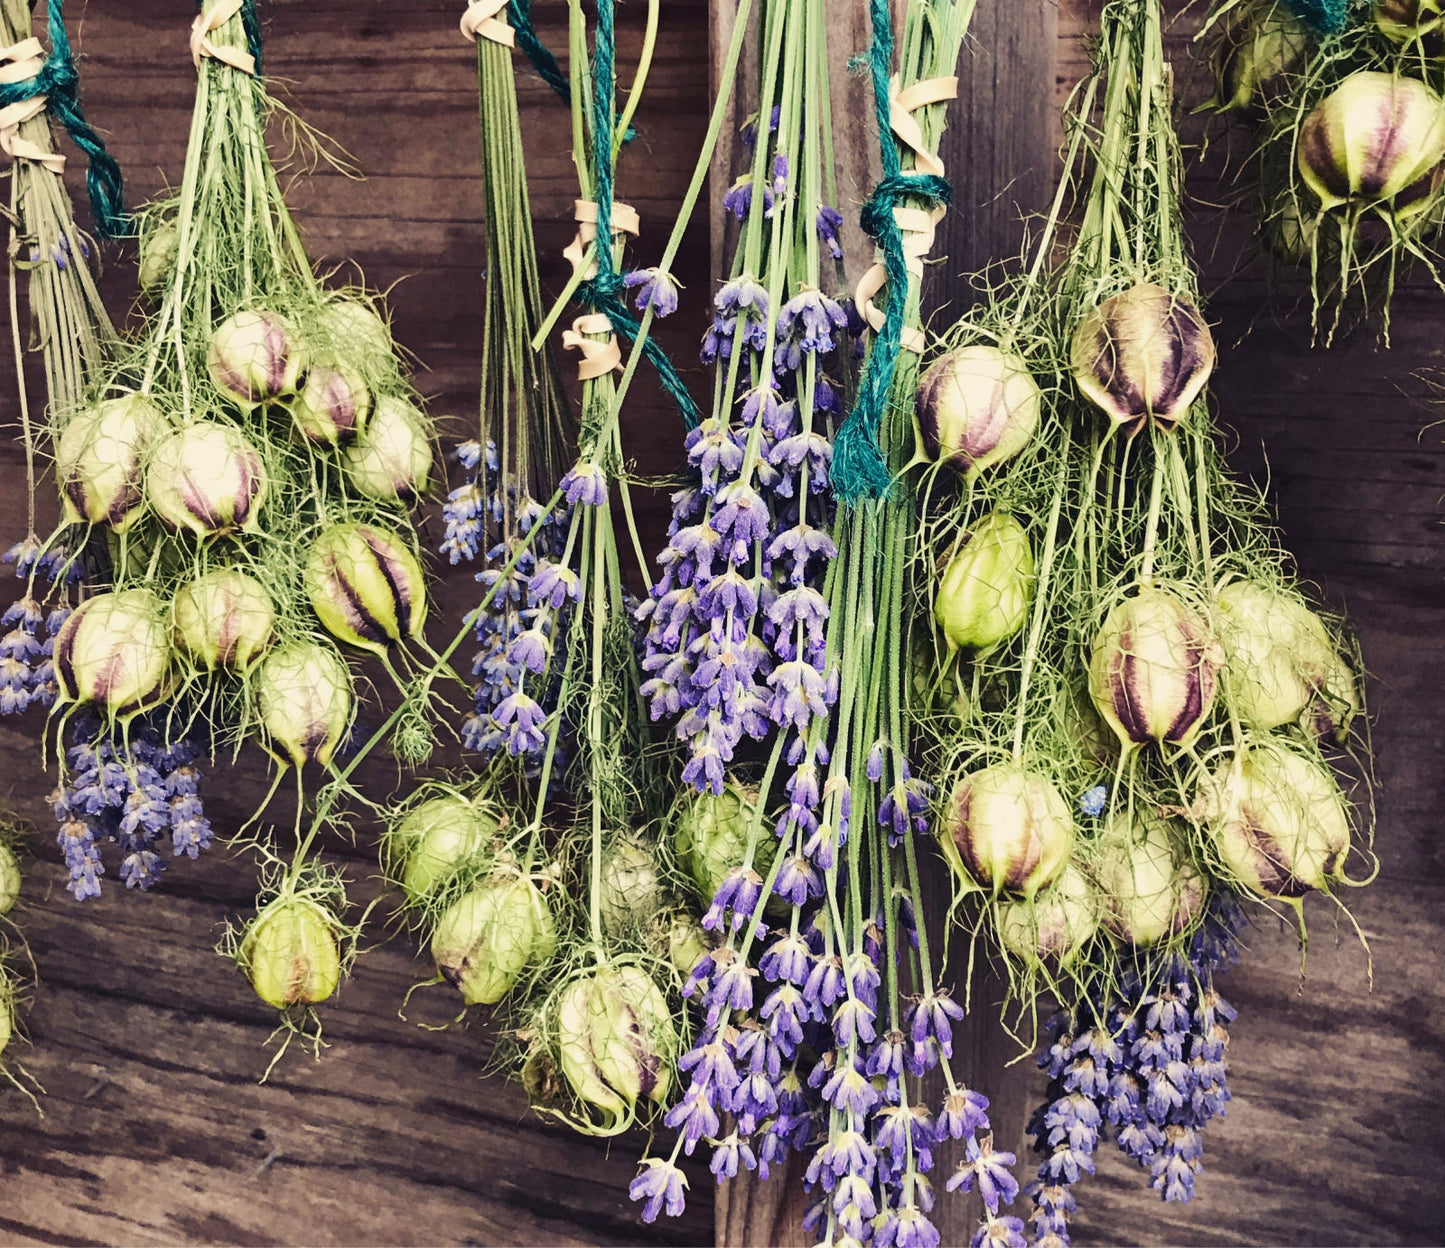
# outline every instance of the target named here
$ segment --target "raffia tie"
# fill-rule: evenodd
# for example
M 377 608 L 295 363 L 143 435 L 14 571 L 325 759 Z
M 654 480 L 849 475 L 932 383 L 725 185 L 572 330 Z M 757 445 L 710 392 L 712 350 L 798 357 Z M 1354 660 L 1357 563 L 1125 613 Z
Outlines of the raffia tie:
M 621 350 L 608 317 L 599 313 L 589 313 L 575 319 L 570 328 L 563 333 L 562 342 L 564 349 L 577 349 L 582 356 L 578 364 L 578 379 L 585 382 L 604 375 L 621 366 Z M 589 336 L 607 334 L 607 339 Z
M 0 148 L 15 160 L 26 159 L 39 164 L 57 174 L 64 173 L 65 157 L 20 135 L 19 126 L 44 112 L 47 102 L 47 96 L 36 95 L 0 109 Z M 0 83 L 10 84 L 33 78 L 43 69 L 45 61 L 44 50 L 38 39 L 33 36 L 0 50 Z
M 574 274 L 586 280 L 597 275 L 596 259 L 585 265 L 587 248 L 596 238 L 598 207 L 594 201 L 574 200 L 574 219 L 578 224 L 577 233 L 562 254 L 571 263 Z M 611 227 L 614 232 L 623 232 L 636 237 L 640 230 L 640 218 L 634 207 L 614 200 L 611 210 Z
M 915 173 L 945 177 L 945 166 L 939 157 L 929 150 L 914 112 L 924 106 L 957 98 L 957 77 L 937 77 L 919 81 L 903 91 L 899 91 L 897 78 L 893 80 L 889 104 L 891 129 L 898 142 L 913 152 Z M 942 204 L 930 210 L 899 206 L 891 211 L 903 237 L 903 246 L 908 272 L 922 278 L 924 259 L 932 249 L 936 228 L 946 211 Z M 855 290 L 854 299 L 858 312 L 876 332 L 882 329 L 886 319 L 884 311 L 872 301 L 886 284 L 886 271 L 881 261 L 876 263 L 864 273 Z M 901 329 L 900 346 L 916 354 L 923 354 L 927 339 L 920 329 L 906 325 Z
M 460 28 L 464 36 L 470 39 L 484 38 L 509 47 L 514 46 L 514 33 L 505 16 L 508 0 L 471 0 L 460 21 Z
M 203 58 L 210 57 L 250 75 L 255 74 L 255 59 L 248 51 L 228 45 L 214 43 L 208 36 L 242 9 L 243 0 L 222 0 L 208 14 L 204 13 L 198 15 L 191 26 L 190 49 L 193 61 L 198 70 Z

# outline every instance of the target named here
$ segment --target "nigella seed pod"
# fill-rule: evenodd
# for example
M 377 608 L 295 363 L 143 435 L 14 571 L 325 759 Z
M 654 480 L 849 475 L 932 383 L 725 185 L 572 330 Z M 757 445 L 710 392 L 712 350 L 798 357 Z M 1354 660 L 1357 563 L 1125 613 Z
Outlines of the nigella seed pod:
M 501 821 L 489 810 L 455 794 L 428 799 L 406 815 L 389 838 L 389 846 L 400 872 L 400 881 L 409 900 L 416 902 L 439 890 L 458 871 L 483 853 L 500 831 Z
M 14 1033 L 16 1023 L 14 1009 L 13 990 L 8 978 L 0 967 L 0 1056 L 4 1053 Z
M 1026 966 L 1036 967 L 1048 960 L 1066 969 L 1071 964 L 1099 927 L 1099 900 L 1095 888 L 1071 860 L 1053 883 L 1036 894 L 1032 901 L 1005 899 L 995 903 L 996 926 L 1000 941 L 1006 950 Z
M 190 532 L 200 536 L 222 536 L 256 529 L 268 482 L 260 455 L 250 440 L 237 428 L 211 420 L 201 420 L 165 435 L 155 446 L 146 469 L 145 490 L 147 501 L 162 521 L 177 532 Z
M 331 647 L 308 641 L 298 641 L 277 646 L 268 653 L 256 669 L 255 688 L 262 727 L 275 753 L 299 767 L 312 760 L 327 765 L 349 725 L 353 707 L 352 683 L 346 664 Z
M 690 794 L 676 822 L 674 833 L 677 858 L 695 884 L 702 900 L 710 904 L 731 870 L 741 865 L 745 857 L 758 798 L 758 794 L 729 777 L 722 794 Z M 767 874 L 777 849 L 777 838 L 765 831 L 758 836 L 752 867 L 761 875 Z
M 424 416 L 411 405 L 392 396 L 382 395 L 376 402 L 366 426 L 353 442 L 342 448 L 341 461 L 349 483 L 363 496 L 383 502 L 414 501 L 427 492 L 433 461 L 433 451 Z
M 289 407 L 296 430 L 306 439 L 317 444 L 330 445 L 351 442 L 365 426 L 373 406 L 373 398 L 364 378 L 358 370 L 344 363 L 315 363 L 307 372 L 304 383 Z
M 1180 848 L 1168 822 L 1149 811 L 1138 812 L 1132 821 L 1127 811 L 1120 810 L 1110 818 L 1099 841 L 1094 871 L 1103 895 L 1105 925 L 1117 938 L 1138 948 L 1153 945 L 1169 935 L 1182 933 L 1197 915 L 1204 899 L 1204 882 Z
M 565 983 L 555 1000 L 555 1037 L 558 1066 L 576 1098 L 601 1117 L 604 1134 L 622 1130 L 631 1122 L 639 1102 L 665 1103 L 671 1085 L 679 1041 L 666 999 L 652 980 L 638 965 L 604 964 Z
M 207 355 L 208 372 L 218 389 L 244 407 L 269 403 L 295 394 L 306 369 L 305 352 L 291 323 L 278 312 L 248 309 L 237 312 L 221 323 L 213 332 Z
M 259 998 L 279 1010 L 318 1004 L 332 997 L 342 976 L 338 921 L 332 913 L 311 898 L 286 894 L 270 902 L 249 923 L 240 946 L 239 960 Z
M 1338 655 L 1323 622 L 1293 595 L 1245 580 L 1228 583 L 1218 594 L 1216 618 L 1225 656 L 1230 706 L 1245 723 L 1267 731 L 1299 719 L 1325 681 Z
M 941 842 L 951 865 L 964 883 L 973 882 L 994 896 L 1007 891 L 1031 898 L 1059 875 L 1068 860 L 1074 839 L 1074 825 L 1069 808 L 1052 782 L 1039 773 L 1011 762 L 992 765 L 963 777 L 953 789 L 947 810 L 949 836 Z
M 13 850 L 7 845 L 0 843 L 0 917 L 8 914 L 17 904 L 22 884 L 22 875 L 19 863 Z
M 1234 758 L 1220 765 L 1202 787 L 1200 806 L 1217 851 L 1236 884 L 1259 896 L 1293 899 L 1325 886 L 1343 874 L 1343 863 L 1350 847 L 1350 822 L 1345 801 L 1331 770 L 1319 761 L 1304 756 L 1276 740 L 1264 740 L 1239 751 Z
M 330 526 L 319 535 L 308 554 L 302 583 L 317 617 L 335 638 L 381 656 L 391 644 L 420 635 L 426 617 L 427 603 L 423 574 L 415 555 L 399 536 L 375 525 L 349 523 Z
M 157 223 L 145 231 L 140 240 L 138 262 L 138 288 L 142 296 L 153 301 L 159 297 L 163 285 L 172 276 L 178 255 L 179 233 L 176 221 L 172 218 Z
M 529 878 L 503 875 L 482 881 L 452 903 L 438 920 L 431 940 L 431 952 L 439 974 L 458 989 L 466 1005 L 497 1003 L 517 983 L 526 968 L 542 966 L 555 951 L 555 927 L 546 898 Z
M 1298 137 L 1298 167 L 1302 177 L 1326 210 L 1353 201 L 1365 204 L 1387 204 L 1397 217 L 1427 208 L 1439 178 L 1439 167 L 1445 155 L 1445 103 L 1421 80 L 1364 70 L 1351 75 L 1317 105 L 1301 125 Z
M 997 463 L 1013 458 L 1029 443 L 1038 428 L 1042 393 L 1020 357 L 984 343 L 959 348 L 935 362 L 923 376 L 914 400 L 920 434 L 930 457 L 965 471 L 980 472 Z
M 133 392 L 101 402 L 72 416 L 56 441 L 56 477 L 61 492 L 63 517 L 68 523 L 107 523 L 121 533 L 135 520 L 142 497 L 143 459 L 151 442 L 165 424 L 163 414 L 145 394 Z
M 714 949 L 714 942 L 708 932 L 701 925 L 695 915 L 682 910 L 674 910 L 666 920 L 664 941 L 666 956 L 671 965 L 684 980 L 688 978 L 701 960 Z
M 269 594 L 255 578 L 234 568 L 217 568 L 181 588 L 172 604 L 173 635 L 177 648 L 208 672 L 220 667 L 249 668 L 274 638 L 275 610 Z
M 157 700 L 168 673 L 171 651 L 165 608 L 159 598 L 148 589 L 136 588 L 99 594 L 84 601 L 67 618 L 55 638 L 53 661 L 59 693 L 65 701 L 93 704 L 113 714 L 127 714 Z
M 1376 0 L 1373 9 L 1373 20 L 1378 30 L 1393 42 L 1403 45 L 1418 44 L 1424 57 L 1438 61 L 1445 53 L 1445 40 L 1442 36 L 1442 26 L 1445 22 L 1445 12 L 1441 8 L 1438 0 Z
M 393 355 L 392 337 L 385 321 L 368 299 L 345 295 L 332 295 L 323 305 L 316 315 L 316 334 L 336 357 L 361 363 L 378 357 Z
M 1215 365 L 1215 344 L 1201 313 L 1192 302 L 1153 283 L 1139 283 L 1104 301 L 1084 318 L 1075 332 L 1071 343 L 1071 371 L 1082 393 L 1105 413 L 1112 424 L 1133 435 L 1151 421 L 1163 430 L 1170 430 L 1182 419 L 1206 383 Z
M 1269 0 L 1249 0 L 1231 11 L 1223 22 L 1212 60 L 1216 92 L 1204 106 L 1221 112 L 1248 109 L 1265 103 L 1266 99 L 1280 89 L 1282 80 L 1299 68 L 1315 42 L 1309 27 L 1284 4 Z
M 1353 720 L 1361 708 L 1359 686 L 1355 671 L 1350 662 L 1336 652 L 1326 673 L 1325 678 L 1301 716 L 1301 727 L 1322 741 L 1344 746 L 1348 740 Z
M 603 854 L 600 865 L 599 911 L 604 931 L 607 935 L 616 937 L 642 925 L 657 913 L 666 900 L 666 892 L 658 875 L 655 859 L 648 845 L 634 837 L 623 834 Z
M 956 545 L 943 569 L 934 597 L 934 616 L 951 647 L 986 650 L 1002 643 L 1024 626 L 1033 598 L 1036 577 L 1034 559 L 1028 536 L 1018 521 L 1008 514 L 996 512 L 985 517 Z
M 1127 749 L 1149 742 L 1188 745 L 1212 708 L 1223 651 L 1205 619 L 1173 591 L 1155 585 L 1117 604 L 1109 613 L 1094 642 L 1089 667 L 1089 691 L 1096 710 Z

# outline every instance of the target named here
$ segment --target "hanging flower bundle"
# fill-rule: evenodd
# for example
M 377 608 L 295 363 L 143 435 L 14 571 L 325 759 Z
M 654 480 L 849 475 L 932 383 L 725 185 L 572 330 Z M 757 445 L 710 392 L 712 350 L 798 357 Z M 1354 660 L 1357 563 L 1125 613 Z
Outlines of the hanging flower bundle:
M 1213 972 L 1232 959 L 1243 899 L 1297 912 L 1302 941 L 1307 896 L 1336 897 L 1365 821 L 1340 786 L 1369 771 L 1345 752 L 1359 707 L 1359 660 L 1341 622 L 1308 602 L 1275 540 L 1262 499 L 1225 471 L 1203 390 L 1216 360 L 1180 225 L 1178 151 L 1156 2 L 1122 0 L 1105 6 L 1097 70 L 1075 100 L 1068 171 L 1030 270 L 957 328 L 917 394 L 922 430 L 963 479 L 937 492 L 922 554 L 946 560 L 930 597 L 949 663 L 934 676 L 960 718 L 937 738 L 940 842 L 958 880 L 960 918 L 1008 967 L 1025 1034 L 1040 1002 L 1057 1002 L 1041 1058 L 1054 1083 L 1032 1126 L 1044 1159 L 1032 1190 L 1036 1242 L 1066 1243 L 1076 1183 L 1109 1132 L 1167 1200 L 1189 1200 L 1202 1149 L 1200 1129 L 1224 1107 L 1228 1007 L 1213 989 Z M 1056 270 L 1047 265 L 1061 235 L 1069 251 Z M 1062 214 L 1079 177 L 1072 228 Z

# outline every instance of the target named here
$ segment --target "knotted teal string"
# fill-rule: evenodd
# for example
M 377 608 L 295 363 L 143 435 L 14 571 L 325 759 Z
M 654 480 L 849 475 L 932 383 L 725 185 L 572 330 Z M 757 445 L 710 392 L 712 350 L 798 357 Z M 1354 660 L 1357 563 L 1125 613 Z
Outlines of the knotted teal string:
M 1319 34 L 1336 34 L 1344 30 L 1347 22 L 1348 0 L 1286 0 L 1288 9 Z
M 102 236 L 117 237 L 125 234 L 129 227 L 122 200 L 123 180 L 118 163 L 106 150 L 101 139 L 84 117 L 78 94 L 78 77 L 65 25 L 63 0 L 48 0 L 48 33 L 51 49 L 40 71 L 29 79 L 0 85 L 0 108 L 42 95 L 47 96 L 46 107 L 61 123 L 77 146 L 85 153 L 88 161 L 87 184 L 96 229 Z
M 614 0 L 597 0 L 597 24 L 593 62 L 593 132 L 594 196 L 597 206 L 596 239 L 594 248 L 597 274 L 579 285 L 576 297 L 610 320 L 614 330 L 630 343 L 635 342 L 641 327 L 623 300 L 624 277 L 615 271 L 610 243 L 614 172 L 613 163 L 615 57 Z M 701 415 L 676 370 L 655 339 L 649 336 L 643 345 L 644 356 L 657 370 L 661 383 L 677 405 L 689 430 L 696 426 Z
M 932 205 L 949 203 L 952 191 L 946 180 L 933 175 L 902 171 L 898 150 L 891 136 L 889 73 L 893 57 L 893 40 L 888 0 L 869 0 L 873 34 L 869 54 L 883 175 L 864 207 L 860 222 L 878 246 L 885 270 L 888 295 L 883 327 L 877 331 L 864 369 L 855 406 L 835 438 L 831 469 L 832 490 L 839 500 L 850 504 L 865 498 L 882 498 L 891 486 L 891 474 L 879 445 L 879 429 L 894 377 L 901 340 L 909 280 L 901 233 L 892 210 L 908 199 L 920 199 Z
M 570 104 L 571 96 L 570 84 L 551 51 L 543 45 L 533 23 L 531 13 L 531 0 L 508 0 L 508 23 L 512 27 L 518 45 L 540 77 L 547 82 L 564 102 Z

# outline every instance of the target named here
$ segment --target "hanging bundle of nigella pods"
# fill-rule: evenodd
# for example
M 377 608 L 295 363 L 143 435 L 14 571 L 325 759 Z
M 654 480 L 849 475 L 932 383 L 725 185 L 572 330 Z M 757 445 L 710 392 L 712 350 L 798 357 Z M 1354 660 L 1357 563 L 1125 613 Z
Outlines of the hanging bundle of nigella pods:
M 191 31 L 198 86 L 184 173 L 176 196 L 141 216 L 142 267 L 152 311 L 57 431 L 55 456 L 64 514 L 55 538 L 85 556 L 86 596 L 55 637 L 54 738 L 62 748 L 62 783 L 54 802 L 77 897 L 98 892 L 103 841 L 119 841 L 125 883 L 149 888 L 163 869 L 156 838 L 168 831 L 173 854 L 193 856 L 212 839 L 196 791 L 198 753 L 259 739 L 277 763 L 275 787 L 294 769 L 301 832 L 306 766 L 328 767 L 351 725 L 356 693 L 347 653 L 373 655 L 399 687 L 413 684 L 398 668 L 427 650 L 420 633 L 428 604 L 408 509 L 429 484 L 431 435 L 375 303 L 358 291 L 326 292 L 312 272 L 266 147 L 265 131 L 276 109 L 259 75 L 259 37 L 250 0 L 207 0 Z M 342 880 L 311 853 L 333 801 L 290 850 L 268 835 L 255 841 L 265 868 L 265 906 L 227 945 L 266 1002 L 302 1013 L 332 993 L 351 950 Z M 430 749 L 424 718 L 416 713 L 394 736 L 398 755 L 415 762 Z M 308 140 L 299 123 L 287 116 L 293 148 Z
M 929 524 L 948 560 L 931 596 L 937 626 L 958 653 L 946 674 L 970 690 L 937 746 L 943 848 L 957 875 L 960 917 L 1007 965 L 1025 1030 L 1041 1000 L 1059 1003 L 1041 1060 L 1055 1082 L 1033 1125 L 1044 1159 L 1033 1191 L 1037 1242 L 1066 1243 L 1071 1191 L 1107 1131 L 1167 1200 L 1188 1200 L 1200 1162 L 1202 1126 L 1225 1106 L 1224 1025 L 1234 1015 L 1213 990 L 1213 971 L 1232 956 L 1241 898 L 1296 910 L 1302 928 L 1306 895 L 1334 897 L 1352 852 L 1366 858 L 1336 767 L 1367 781 L 1368 762 L 1345 753 L 1360 700 L 1360 663 L 1341 623 L 1307 602 L 1274 535 L 1261 497 L 1225 470 L 1203 392 L 1215 359 L 1182 232 L 1179 159 L 1157 0 L 1120 0 L 1105 7 L 1097 70 L 1081 90 L 1072 118 L 1069 166 L 1030 270 L 959 327 L 918 394 L 921 422 L 966 470 L 959 512 Z M 1073 191 L 1077 221 L 1062 265 L 1049 269 Z M 1007 434 L 1028 425 L 1041 402 L 1039 431 L 1019 449 Z M 1015 457 L 989 459 L 1006 443 Z

